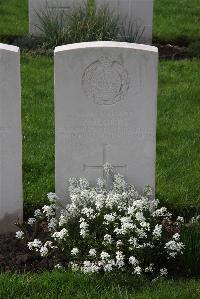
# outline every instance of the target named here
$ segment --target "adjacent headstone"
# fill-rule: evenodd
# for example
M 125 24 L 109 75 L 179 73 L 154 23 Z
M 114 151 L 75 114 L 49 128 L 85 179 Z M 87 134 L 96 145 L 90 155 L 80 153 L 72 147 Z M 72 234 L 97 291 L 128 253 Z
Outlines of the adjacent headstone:
M 0 233 L 10 232 L 17 229 L 13 223 L 22 221 L 22 153 L 21 122 L 21 101 L 20 78 L 20 51 L 18 47 L 2 44 L 0 44 Z
M 107 162 L 111 163 L 115 169 L 126 177 L 128 182 L 136 185 L 140 189 L 147 185 L 154 187 L 155 183 L 156 137 L 157 86 L 157 67 L 158 55 L 157 48 L 145 45 L 111 42 L 91 42 L 62 46 L 55 49 L 55 118 L 56 141 L 55 145 L 56 155 L 56 192 L 62 199 L 66 198 L 67 179 L 72 176 L 79 177 L 87 177 L 93 184 L 98 177 L 103 175 L 103 165 Z
M 29 33 L 33 35 L 39 35 L 41 34 L 40 25 L 40 19 L 38 16 L 38 14 L 42 15 L 42 13 L 48 11 L 49 14 L 52 10 L 53 13 L 61 12 L 63 11 L 67 13 L 73 6 L 83 2 L 83 0 L 29 0 Z
M 139 38 L 136 43 L 140 43 L 151 44 L 152 42 L 152 33 L 153 11 L 153 0 L 96 0 L 97 7 L 104 5 L 108 5 L 111 12 L 120 16 L 120 19 L 123 24 L 124 29 L 122 33 L 127 35 L 129 32 L 130 25 L 132 22 L 132 33 L 138 32 L 137 37 Z
M 151 44 L 152 40 L 152 31 L 153 9 L 153 0 L 96 0 L 96 6 L 101 7 L 107 5 L 111 13 L 113 13 L 117 16 L 119 15 L 121 24 L 122 22 L 125 28 L 122 33 L 128 34 L 128 29 L 130 25 L 130 22 L 134 24 L 133 28 L 133 32 L 138 31 L 138 38 L 137 42 L 142 43 Z M 29 32 L 34 35 L 40 34 L 41 32 L 38 26 L 40 26 L 40 21 L 38 17 L 38 13 L 42 15 L 42 11 L 54 12 L 57 11 L 61 12 L 62 11 L 67 12 L 76 5 L 82 5 L 87 2 L 83 0 L 29 0 Z

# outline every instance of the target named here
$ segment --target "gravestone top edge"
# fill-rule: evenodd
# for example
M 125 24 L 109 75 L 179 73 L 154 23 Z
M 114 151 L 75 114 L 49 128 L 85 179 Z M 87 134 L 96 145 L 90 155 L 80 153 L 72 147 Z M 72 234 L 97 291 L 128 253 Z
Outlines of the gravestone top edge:
M 6 44 L 0 43 L 0 50 L 3 50 L 10 51 L 18 53 L 20 50 L 20 48 L 19 47 Z
M 54 54 L 61 52 L 72 50 L 82 49 L 91 48 L 121 48 L 137 50 L 146 51 L 158 54 L 158 48 L 154 46 L 144 45 L 145 44 L 128 43 L 124 42 L 108 41 L 96 41 L 94 42 L 89 42 L 77 43 L 59 46 L 57 47 L 55 47 Z

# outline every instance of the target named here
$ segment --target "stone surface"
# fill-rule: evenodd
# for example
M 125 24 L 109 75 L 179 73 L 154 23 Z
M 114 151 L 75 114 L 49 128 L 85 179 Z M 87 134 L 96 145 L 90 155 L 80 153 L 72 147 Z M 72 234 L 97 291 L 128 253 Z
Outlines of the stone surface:
M 125 175 L 129 183 L 135 184 L 140 190 L 146 185 L 155 186 L 156 133 L 157 89 L 157 67 L 158 55 L 157 48 L 145 45 L 111 42 L 90 42 L 63 46 L 55 48 L 55 78 L 56 154 L 56 192 L 63 200 L 66 196 L 67 180 L 70 176 L 81 177 L 87 177 L 93 184 L 103 173 L 103 164 L 107 162 L 111 163 L 117 171 Z
M 20 52 L 18 47 L 2 44 L 0 44 L 0 233 L 10 232 L 16 229 L 13 223 L 22 221 L 22 151 L 21 126 L 21 101 L 20 78 Z
M 143 34 L 142 35 L 137 42 L 141 43 L 150 44 L 152 43 L 152 33 L 153 11 L 153 0 L 96 0 L 97 6 L 102 6 L 100 5 L 105 4 L 109 6 L 110 11 L 120 16 L 120 18 L 124 24 L 126 28 L 126 33 L 128 32 L 127 28 L 128 28 L 130 20 L 136 22 L 137 26 L 140 26 L 140 33 L 144 30 Z
M 97 7 L 101 6 L 105 4 L 109 6 L 110 11 L 116 13 L 114 14 L 119 15 L 123 23 L 126 22 L 126 29 L 128 26 L 129 20 L 135 21 L 140 28 L 140 32 L 144 30 L 143 34 L 137 42 L 142 43 L 151 44 L 152 40 L 152 31 L 153 9 L 153 0 L 96 0 Z M 82 0 L 29 0 L 29 30 L 31 34 L 38 35 L 40 31 L 37 26 L 39 24 L 39 20 L 36 11 L 40 12 L 48 7 L 52 10 L 56 10 L 60 11 L 63 10 L 66 12 L 75 5 L 79 5 L 85 2 Z
M 58 10 L 56 11 L 64 11 L 66 12 L 76 4 L 76 5 L 83 2 L 83 0 L 29 0 L 29 33 L 35 35 L 39 35 L 41 30 L 37 27 L 40 23 L 39 19 L 37 14 L 48 9 L 49 13 L 52 9 L 52 11 Z

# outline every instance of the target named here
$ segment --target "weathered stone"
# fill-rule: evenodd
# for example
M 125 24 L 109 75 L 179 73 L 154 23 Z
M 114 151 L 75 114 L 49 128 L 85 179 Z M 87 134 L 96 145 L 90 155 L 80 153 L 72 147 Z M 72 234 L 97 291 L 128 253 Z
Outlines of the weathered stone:
M 157 89 L 157 67 L 158 55 L 157 48 L 145 45 L 111 42 L 90 42 L 63 46 L 55 48 L 55 88 L 56 140 L 56 193 L 63 199 L 66 193 L 67 179 L 72 176 L 79 177 L 86 176 L 93 184 L 97 178 L 103 175 L 103 164 L 107 162 L 111 163 L 117 171 L 125 175 L 129 183 L 135 184 L 140 190 L 146 185 L 155 186 L 156 133 Z
M 123 23 L 125 29 L 121 33 L 128 35 L 128 28 L 131 20 L 134 25 L 134 32 L 137 26 L 138 38 L 137 42 L 142 43 L 151 44 L 152 40 L 152 31 L 153 9 L 153 0 L 96 0 L 96 6 L 101 7 L 105 5 L 109 8 L 110 12 L 120 17 L 120 23 Z M 42 11 L 48 10 L 53 12 L 57 11 L 59 12 L 63 11 L 68 13 L 70 9 L 75 6 L 85 5 L 83 4 L 87 2 L 83 0 L 29 0 L 29 30 L 31 34 L 37 35 L 41 33 L 41 32 L 38 26 L 40 26 L 40 22 L 37 14 L 39 13 L 41 15 Z
M 131 23 L 133 24 L 132 28 L 135 29 L 131 32 L 138 32 L 138 38 L 137 42 L 139 43 L 152 44 L 152 33 L 153 11 L 153 0 L 96 0 L 97 7 L 103 5 L 107 5 L 112 13 L 119 16 L 124 28 L 122 33 L 127 35 L 129 30 L 128 29 Z
M 14 225 L 15 222 L 22 222 L 22 158 L 21 122 L 21 99 L 20 76 L 20 52 L 18 47 L 2 44 L 0 44 L 0 233 L 12 231 L 16 229 Z

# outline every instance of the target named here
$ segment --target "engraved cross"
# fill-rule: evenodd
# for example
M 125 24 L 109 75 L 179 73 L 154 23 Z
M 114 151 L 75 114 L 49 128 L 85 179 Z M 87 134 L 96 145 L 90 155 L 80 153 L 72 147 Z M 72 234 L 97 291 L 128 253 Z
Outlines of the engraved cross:
M 83 165 L 83 169 L 84 173 L 87 169 L 96 170 L 102 170 L 103 174 L 103 178 L 104 178 L 106 174 L 104 169 L 104 165 L 108 162 L 107 157 L 107 144 L 103 144 L 102 147 L 102 165 L 89 165 L 85 164 Z M 112 165 L 113 170 L 114 169 L 118 169 L 118 168 L 122 169 L 127 167 L 127 165 Z

